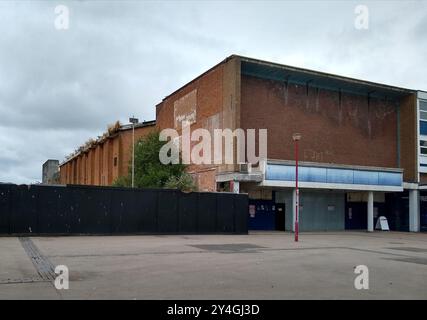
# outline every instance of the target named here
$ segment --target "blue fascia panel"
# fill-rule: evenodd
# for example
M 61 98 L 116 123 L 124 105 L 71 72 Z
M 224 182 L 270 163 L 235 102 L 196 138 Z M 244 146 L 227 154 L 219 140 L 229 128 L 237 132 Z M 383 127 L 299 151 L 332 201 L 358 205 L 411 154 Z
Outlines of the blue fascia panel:
M 374 185 L 378 185 L 379 180 L 378 177 L 378 172 L 374 171 L 370 171 L 354 170 L 354 184 Z
M 291 181 L 295 181 L 295 167 L 293 166 L 271 165 L 267 165 L 266 172 L 266 179 L 269 180 L 274 180 Z
M 325 168 L 311 167 L 299 167 L 299 178 L 301 181 L 308 182 L 323 182 L 323 183 L 327 182 L 327 169 Z M 291 167 L 295 170 L 295 167 Z
M 354 170 L 348 169 L 338 169 L 328 168 L 327 171 L 327 182 L 330 183 L 334 183 L 353 184 L 354 182 Z
M 304 182 L 347 184 L 370 185 L 397 186 L 402 186 L 402 173 L 398 172 L 376 171 L 356 169 L 313 167 L 301 166 L 299 169 L 299 181 Z M 287 181 L 295 181 L 295 165 L 267 164 L 265 178 L 266 180 Z
M 402 184 L 402 174 L 398 173 L 390 172 L 379 172 L 378 175 L 378 184 L 381 185 L 397 186 L 401 186 Z

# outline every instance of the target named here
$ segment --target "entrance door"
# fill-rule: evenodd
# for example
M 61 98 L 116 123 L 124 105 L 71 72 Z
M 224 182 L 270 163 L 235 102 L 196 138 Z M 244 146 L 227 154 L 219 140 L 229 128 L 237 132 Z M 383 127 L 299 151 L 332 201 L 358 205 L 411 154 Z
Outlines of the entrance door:
M 275 217 L 274 202 L 270 200 L 259 200 L 249 199 L 249 230 L 275 230 Z
M 363 202 L 347 202 L 346 208 L 345 225 L 345 229 L 362 230 L 367 230 L 367 203 Z
M 286 209 L 285 204 L 280 204 L 280 203 L 275 205 L 275 220 L 276 230 L 285 231 L 285 211 Z

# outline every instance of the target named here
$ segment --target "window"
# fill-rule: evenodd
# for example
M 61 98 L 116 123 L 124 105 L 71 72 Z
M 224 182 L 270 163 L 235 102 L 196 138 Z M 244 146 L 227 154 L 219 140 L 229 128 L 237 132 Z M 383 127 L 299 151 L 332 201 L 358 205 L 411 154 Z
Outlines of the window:
M 427 156 L 427 141 L 425 140 L 420 140 L 420 154 L 423 155 Z
M 427 101 L 420 100 L 419 102 L 420 104 L 420 120 L 425 121 L 427 121 Z
M 419 100 L 419 133 L 422 135 L 427 135 L 427 101 L 425 100 Z
M 116 168 L 118 160 L 117 157 L 114 157 L 114 165 Z

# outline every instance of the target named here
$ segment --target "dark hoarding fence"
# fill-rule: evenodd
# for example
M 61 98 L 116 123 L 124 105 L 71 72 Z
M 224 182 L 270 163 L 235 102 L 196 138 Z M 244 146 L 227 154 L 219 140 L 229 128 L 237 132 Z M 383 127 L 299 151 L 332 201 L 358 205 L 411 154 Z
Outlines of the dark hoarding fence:
M 10 227 L 10 214 L 11 210 L 10 206 L 11 202 L 11 191 L 12 185 L 0 184 L 0 234 L 7 234 L 11 232 Z
M 155 189 L 136 189 L 71 185 L 63 186 L 0 184 L 0 234 L 45 234 L 49 235 L 76 234 L 195 234 L 220 233 L 246 234 L 248 230 L 247 216 L 248 208 L 248 198 L 246 194 L 219 193 L 184 193 L 177 190 Z

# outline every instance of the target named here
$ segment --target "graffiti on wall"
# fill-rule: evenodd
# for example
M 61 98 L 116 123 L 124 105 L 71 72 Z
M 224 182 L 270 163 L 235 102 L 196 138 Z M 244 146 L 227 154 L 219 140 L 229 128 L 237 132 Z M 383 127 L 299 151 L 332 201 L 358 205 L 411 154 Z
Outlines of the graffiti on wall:
M 184 121 L 190 124 L 190 125 L 196 122 L 197 97 L 197 89 L 195 89 L 174 102 L 174 121 L 175 129 L 181 128 Z

